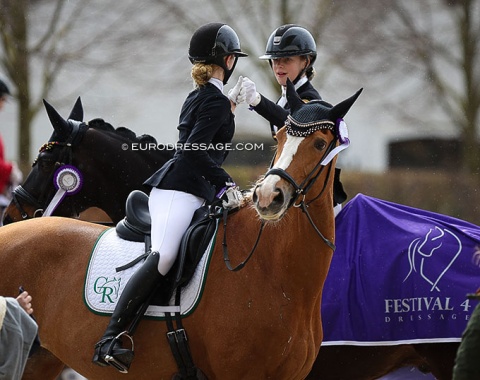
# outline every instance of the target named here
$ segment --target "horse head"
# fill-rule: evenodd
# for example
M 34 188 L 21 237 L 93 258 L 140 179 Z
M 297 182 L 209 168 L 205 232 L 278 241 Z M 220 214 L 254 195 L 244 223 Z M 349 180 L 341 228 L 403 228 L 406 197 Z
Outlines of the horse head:
M 280 129 L 277 135 L 278 143 L 277 151 L 272 166 L 261 181 L 256 184 L 253 195 L 254 206 L 261 219 L 268 221 L 277 221 L 282 218 L 290 206 L 307 205 L 323 195 L 333 191 L 325 191 L 328 187 L 332 188 L 335 161 L 337 153 L 349 145 L 348 135 L 343 118 L 360 94 L 362 89 L 349 98 L 334 106 L 324 101 L 314 100 L 306 103 L 298 96 L 292 83 L 288 80 L 287 87 L 287 98 L 291 108 L 291 113 L 288 117 L 284 127 Z
M 67 119 L 63 119 L 59 114 L 49 103 L 44 100 L 44 105 L 54 130 L 47 143 L 39 149 L 39 153 L 32 166 L 32 170 L 28 175 L 23 184 L 14 189 L 12 196 L 12 201 L 5 211 L 4 218 L 4 225 L 12 222 L 42 215 L 56 192 L 55 183 L 55 175 L 58 169 L 72 163 L 72 149 L 80 143 L 88 126 L 83 121 L 83 107 L 79 96 L 76 101 Z M 79 214 L 70 206 L 68 209 L 64 209 L 61 215 L 66 216 L 75 216 Z M 64 176 L 64 180 L 71 182 L 72 178 Z M 73 180 L 81 181 L 80 177 Z M 81 182 L 74 185 L 81 186 Z
M 12 201 L 4 212 L 4 224 L 40 216 L 51 216 L 77 217 L 80 213 L 91 207 L 96 207 L 104 211 L 115 224 L 125 216 L 125 202 L 128 195 L 134 190 L 142 189 L 143 182 L 160 167 L 173 156 L 173 150 L 159 149 L 155 138 L 148 135 L 137 136 L 134 132 L 124 127 L 115 128 L 100 117 L 83 123 L 83 108 L 79 97 L 68 118 L 64 119 L 50 104 L 44 101 L 48 116 L 54 130 L 48 142 L 41 147 L 30 172 L 23 184 L 15 189 L 12 195 Z

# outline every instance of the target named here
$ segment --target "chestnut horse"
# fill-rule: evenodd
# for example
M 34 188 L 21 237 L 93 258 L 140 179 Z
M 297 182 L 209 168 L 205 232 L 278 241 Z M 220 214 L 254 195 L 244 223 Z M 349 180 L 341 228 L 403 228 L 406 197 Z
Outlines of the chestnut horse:
M 115 129 L 100 119 L 95 119 L 86 125 L 83 138 L 71 147 L 71 164 L 81 169 L 83 176 L 83 186 L 80 191 L 65 198 L 55 211 L 54 215 L 73 217 L 83 210 L 94 206 L 107 211 L 112 221 L 117 222 L 124 216 L 126 196 L 135 189 L 140 189 L 144 179 L 154 172 L 156 165 L 160 165 L 170 157 L 170 151 L 148 150 L 112 152 L 112 144 L 135 144 L 142 140 L 145 144 L 154 140 L 146 136 L 138 137 L 124 128 Z M 307 379 L 340 380 L 354 378 L 358 380 L 376 379 L 402 366 L 415 366 L 426 372 L 432 372 L 438 379 L 445 380 L 450 379 L 458 343 L 425 343 L 425 344 L 386 346 L 323 346 Z M 42 147 L 30 173 L 20 189 L 15 192 L 17 205 L 13 202 L 5 213 L 6 221 L 21 220 L 20 208 L 24 209 L 29 219 L 37 209 L 44 210 L 56 192 L 53 181 L 54 174 L 60 165 L 62 151 L 68 149 L 61 146 L 73 132 L 73 126 L 46 103 L 48 115 L 55 130 L 50 139 L 50 148 Z M 83 120 L 83 109 L 79 98 L 67 119 L 79 121 Z M 51 357 L 53 369 L 56 359 Z M 42 353 L 45 357 L 49 355 L 46 351 Z M 107 157 L 116 157 L 111 161 Z M 105 155 L 101 152 L 110 152 Z
M 348 139 L 340 121 L 357 98 L 359 93 L 333 107 L 323 102 L 303 103 L 289 82 L 288 95 L 292 110 L 288 125 L 278 132 L 279 142 L 272 169 L 255 185 L 250 205 L 229 216 L 227 228 L 228 244 L 232 263 L 241 262 L 251 249 L 258 232 L 264 222 L 263 232 L 252 258 L 242 270 L 232 272 L 226 268 L 219 238 L 214 249 L 202 298 L 194 313 L 182 320 L 189 337 L 190 349 L 195 363 L 209 379 L 305 379 L 316 358 L 323 337 L 320 309 L 322 289 L 334 249 L 333 177 L 336 154 Z M 46 351 L 89 379 L 170 379 L 177 369 L 164 335 L 167 330 L 163 321 L 143 320 L 135 334 L 136 357 L 128 374 L 121 374 L 112 368 L 101 368 L 90 363 L 94 345 L 108 321 L 108 317 L 96 315 L 89 311 L 83 301 L 83 285 L 89 257 L 98 238 L 107 227 L 71 219 L 53 217 L 44 219 L 35 218 L 0 228 L 0 265 L 8 270 L 0 277 L 0 294 L 12 294 L 21 283 L 35 299 L 35 313 L 39 326 L 39 334 L 44 350 L 29 362 L 26 379 L 48 378 L 46 366 L 61 368 Z
M 83 108 L 79 97 L 66 121 L 64 120 L 52 106 L 45 102 L 46 110 L 54 130 L 48 142 L 42 146 L 29 174 L 22 185 L 17 187 L 12 194 L 13 199 L 4 214 L 4 224 L 44 215 L 46 211 L 51 215 L 57 216 L 76 217 L 82 212 L 93 207 L 103 210 L 115 224 L 125 216 L 125 200 L 131 191 L 142 188 L 143 182 L 169 159 L 173 156 L 173 150 L 165 149 L 164 145 L 158 145 L 154 138 L 147 135 L 137 136 L 125 127 L 115 128 L 101 119 L 95 119 L 83 124 Z M 62 178 L 67 189 L 63 193 L 58 183 Z
M 35 210 L 45 209 L 55 194 L 53 179 L 55 172 L 62 164 L 61 155 L 67 149 L 71 149 L 69 164 L 81 169 L 83 176 L 83 187 L 79 192 L 67 196 L 54 212 L 54 215 L 74 217 L 81 211 L 94 206 L 107 211 L 112 221 L 117 222 L 124 216 L 126 196 L 135 189 L 140 189 L 144 179 L 151 175 L 157 166 L 168 160 L 172 152 L 167 150 L 144 149 L 136 151 L 127 150 L 112 152 L 112 145 L 120 144 L 153 143 L 154 139 L 147 136 L 136 137 L 133 133 L 124 128 L 115 129 L 101 119 L 93 120 L 85 126 L 83 132 L 85 137 L 69 148 L 61 147 L 74 131 L 71 123 L 64 119 L 50 106 L 46 104 L 47 113 L 55 129 L 48 143 L 42 147 L 30 173 L 20 189 L 15 192 L 17 205 L 14 201 L 5 212 L 6 222 L 22 219 L 20 209 L 24 209 L 28 218 L 33 217 Z M 403 366 L 415 366 L 426 372 L 432 372 L 438 379 L 448 380 L 451 376 L 458 343 L 425 343 L 425 344 L 386 346 L 323 346 L 307 379 L 312 380 L 323 379 L 327 380 L 346 379 L 368 380 L 377 378 Z M 79 98 L 67 119 L 79 121 L 83 120 L 83 109 Z M 107 157 L 116 157 L 111 161 Z M 42 215 L 39 210 L 36 215 Z M 135 169 L 126 171 L 131 167 Z

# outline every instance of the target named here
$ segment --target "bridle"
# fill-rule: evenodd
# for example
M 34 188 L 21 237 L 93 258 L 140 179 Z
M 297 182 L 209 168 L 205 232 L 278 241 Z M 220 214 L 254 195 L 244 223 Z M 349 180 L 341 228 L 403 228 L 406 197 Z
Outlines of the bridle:
M 294 188 L 295 195 L 290 199 L 287 209 L 293 206 L 301 209 L 306 215 L 310 223 L 320 237 L 328 247 L 335 251 L 336 248 L 333 242 L 326 238 L 315 224 L 308 210 L 308 206 L 323 194 L 330 179 L 332 172 L 332 160 L 339 152 L 347 148 L 350 143 L 348 136 L 348 130 L 346 125 L 342 118 L 335 119 L 335 122 L 327 119 L 310 122 L 301 122 L 289 114 L 285 123 L 285 130 L 288 135 L 299 137 L 306 137 L 319 130 L 329 130 L 333 133 L 334 137 L 318 162 L 315 166 L 302 182 L 299 185 L 290 174 L 285 169 L 273 167 L 273 159 L 269 171 L 265 174 L 265 178 L 271 175 L 276 175 L 285 180 Z M 322 189 L 319 194 L 307 202 L 306 195 L 326 168 L 326 166 L 328 171 Z M 338 146 L 336 142 L 341 142 Z
M 326 151 L 315 166 L 301 183 L 299 185 L 292 176 L 285 170 L 281 168 L 270 168 L 265 175 L 265 178 L 270 175 L 276 175 L 287 181 L 294 189 L 295 194 L 290 200 L 287 209 L 291 207 L 301 208 L 306 215 L 310 223 L 320 237 L 328 247 L 335 251 L 336 247 L 330 240 L 326 238 L 315 224 L 308 210 L 308 206 L 323 194 L 329 181 L 333 166 L 331 159 L 326 160 L 334 150 L 338 139 L 336 138 L 331 141 Z M 306 199 L 306 195 L 321 175 L 326 167 L 328 171 L 323 186 L 319 194 L 314 197 L 307 202 Z M 300 200 L 297 204 L 297 202 L 300 197 Z
M 315 166 L 302 182 L 299 185 L 294 179 L 286 170 L 279 168 L 272 168 L 273 164 L 273 159 L 270 165 L 270 168 L 265 175 L 264 179 L 270 175 L 277 175 L 286 180 L 295 190 L 295 196 L 291 199 L 287 208 L 294 207 L 301 208 L 306 215 L 310 223 L 320 237 L 328 247 L 335 251 L 336 247 L 332 242 L 325 237 L 315 224 L 308 210 L 308 205 L 320 197 L 324 192 L 330 179 L 333 165 L 332 158 L 340 151 L 347 147 L 336 147 L 338 139 L 337 135 L 330 143 L 323 155 Z M 237 271 L 243 268 L 253 255 L 256 249 L 265 226 L 263 219 L 255 242 L 246 259 L 235 267 L 231 265 L 228 253 L 226 232 L 227 230 L 227 222 L 228 210 L 224 209 L 223 213 L 224 229 L 224 235 L 222 245 L 224 261 L 227 267 L 231 271 Z M 328 171 L 326 178 L 322 188 L 318 195 L 307 202 L 306 195 L 323 172 L 326 167 Z M 301 199 L 299 203 L 296 202 L 301 195 Z
M 39 150 L 39 154 L 52 149 L 58 145 L 61 149 L 54 170 L 49 177 L 41 187 L 40 195 L 36 198 L 21 185 L 17 186 L 12 193 L 12 201 L 16 208 L 19 212 L 23 220 L 29 219 L 42 216 L 49 216 L 60 203 L 63 199 L 54 199 L 60 190 L 57 190 L 57 194 L 52 195 L 52 191 L 49 187 L 52 180 L 56 187 L 55 174 L 70 169 L 79 173 L 81 172 L 72 166 L 73 158 L 73 148 L 79 144 L 85 132 L 88 128 L 88 124 L 70 119 L 66 122 L 73 128 L 65 141 L 50 141 L 42 146 Z M 30 217 L 23 207 L 22 202 L 33 205 L 36 209 Z M 33 166 L 37 165 L 38 156 L 32 165 Z M 50 210 L 47 215 L 45 211 Z

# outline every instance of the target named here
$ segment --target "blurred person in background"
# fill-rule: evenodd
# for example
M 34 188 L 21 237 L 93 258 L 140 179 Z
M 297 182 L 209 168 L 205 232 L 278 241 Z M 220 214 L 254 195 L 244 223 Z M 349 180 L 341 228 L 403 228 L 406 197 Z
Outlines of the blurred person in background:
M 21 290 L 21 292 L 17 298 L 0 296 L 0 380 L 20 380 L 22 376 L 27 360 L 32 351 L 36 347 L 35 343 L 37 337 L 38 325 L 32 317 L 33 310 L 32 305 L 32 297 L 25 291 Z
M 463 380 L 480 379 L 480 302 L 475 308 L 462 335 L 462 339 L 457 351 L 452 380 Z M 475 294 L 469 295 L 470 299 L 480 300 L 480 287 Z
M 11 192 L 12 188 L 21 183 L 23 177 L 15 162 L 10 162 L 5 159 L 5 150 L 2 136 L 0 135 L 0 227 L 2 224 L 3 216 L 3 212 L 5 208 L 9 203 L 11 199 Z M 1 112 L 8 98 L 11 94 L 9 89 L 6 83 L 0 79 L 0 110 Z

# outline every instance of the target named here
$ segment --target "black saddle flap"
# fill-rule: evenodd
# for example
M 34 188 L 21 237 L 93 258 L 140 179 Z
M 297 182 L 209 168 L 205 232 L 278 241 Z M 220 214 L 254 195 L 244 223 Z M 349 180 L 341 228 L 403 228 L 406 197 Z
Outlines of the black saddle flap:
M 183 237 L 174 267 L 176 275 L 175 282 L 177 286 L 187 283 L 191 279 L 198 264 L 206 250 L 210 241 L 214 235 L 220 215 L 214 215 L 211 211 L 211 206 L 205 205 L 196 210 L 193 217 L 190 225 Z

